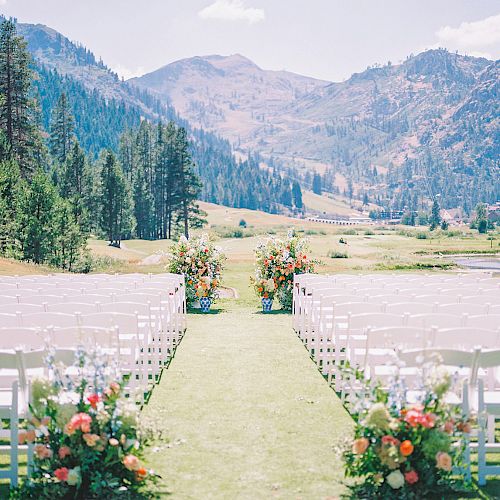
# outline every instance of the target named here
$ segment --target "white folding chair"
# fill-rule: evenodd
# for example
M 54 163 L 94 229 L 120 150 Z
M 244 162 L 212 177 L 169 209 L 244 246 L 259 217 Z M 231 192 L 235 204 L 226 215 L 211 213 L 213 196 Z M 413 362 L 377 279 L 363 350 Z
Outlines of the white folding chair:
M 88 303 L 66 302 L 56 304 L 51 304 L 47 305 L 47 311 L 52 313 L 77 314 L 85 314 L 98 312 L 99 307 L 98 303 L 94 303 L 90 302 Z
M 14 314 L 0 313 L 0 327 L 17 327 L 21 326 L 21 315 Z
M 477 376 L 478 370 L 494 371 L 493 377 L 497 379 L 500 366 L 500 350 L 483 351 L 480 354 L 476 373 L 473 380 L 474 386 L 477 387 L 477 408 L 479 428 L 478 437 L 478 484 L 483 487 L 486 483 L 486 475 L 500 475 L 500 465 L 492 465 L 487 463 L 486 456 L 487 452 L 499 453 L 499 443 L 494 443 L 494 424 L 496 419 L 500 418 L 500 390 L 498 390 L 498 381 L 496 380 L 497 389 L 488 387 L 488 382 Z M 487 434 L 490 434 L 490 443 L 487 443 Z M 488 423 L 491 428 L 491 432 L 488 432 Z M 491 440 L 491 436 L 493 436 L 493 443 Z

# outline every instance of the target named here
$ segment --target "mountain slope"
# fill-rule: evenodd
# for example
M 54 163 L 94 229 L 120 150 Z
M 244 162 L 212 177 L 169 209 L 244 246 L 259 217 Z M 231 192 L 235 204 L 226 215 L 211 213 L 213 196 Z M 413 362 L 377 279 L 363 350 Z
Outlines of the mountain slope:
M 185 120 L 180 117 L 172 107 L 161 102 L 149 92 L 122 81 L 90 52 L 86 48 L 72 42 L 56 31 L 43 25 L 18 24 L 18 31 L 27 39 L 28 47 L 35 60 L 37 75 L 35 84 L 44 127 L 48 130 L 51 112 L 62 91 L 67 93 L 75 117 L 76 135 L 87 151 L 96 156 L 102 148 L 118 149 L 120 136 L 125 130 L 137 127 L 144 118 L 154 122 L 172 120 L 187 129 L 191 142 L 191 149 L 197 170 L 203 182 L 202 198 L 207 201 L 238 207 L 266 210 L 272 212 L 291 211 L 293 207 L 283 205 L 281 198 L 288 199 L 286 195 L 292 186 L 289 178 L 260 168 L 258 159 L 248 156 L 237 160 L 228 141 L 200 128 L 194 128 Z
M 179 113 L 194 125 L 219 132 L 234 143 L 241 141 L 245 145 L 271 121 L 275 122 L 283 107 L 311 91 L 328 83 L 323 81 L 284 71 L 264 71 L 251 61 L 238 54 L 225 57 L 216 55 L 190 58 L 174 62 L 141 77 L 129 80 L 133 85 L 152 91 L 165 102 L 174 103 Z
M 443 186 L 461 165 L 485 179 L 467 204 L 497 200 L 498 188 L 490 189 L 487 184 L 499 185 L 498 96 L 498 65 L 485 59 L 458 55 L 440 49 L 426 51 L 398 65 L 374 66 L 341 83 L 329 83 L 288 74 L 263 71 L 243 56 L 191 58 L 173 63 L 140 78 L 132 80 L 133 84 L 149 89 L 165 102 L 172 103 L 191 123 L 199 123 L 225 136 L 240 150 L 251 149 L 289 165 L 303 165 L 305 180 L 311 168 L 328 173 L 325 177 L 325 188 L 332 191 L 346 191 L 346 178 L 351 180 L 353 196 L 360 198 L 367 193 L 381 204 L 403 206 L 414 198 L 410 205 L 421 204 L 443 190 L 445 203 L 465 203 L 467 186 L 460 181 L 456 183 L 459 193 L 450 194 Z

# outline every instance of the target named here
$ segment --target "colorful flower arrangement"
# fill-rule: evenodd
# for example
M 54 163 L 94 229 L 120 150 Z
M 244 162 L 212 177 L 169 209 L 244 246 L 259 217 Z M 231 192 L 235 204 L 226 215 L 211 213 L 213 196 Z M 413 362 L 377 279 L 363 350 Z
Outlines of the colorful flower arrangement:
M 255 278 L 251 278 L 252 284 L 258 296 L 264 298 L 270 298 L 277 297 L 283 309 L 291 311 L 293 298 L 293 275 L 313 272 L 316 261 L 307 256 L 308 244 L 306 239 L 297 235 L 294 231 L 290 230 L 284 239 L 271 237 L 259 243 L 255 251 L 256 265 Z
M 50 381 L 40 379 L 32 383 L 31 426 L 19 433 L 20 444 L 29 443 L 34 447 L 34 460 L 32 474 L 11 496 L 17 499 L 54 499 L 149 498 L 148 485 L 157 478 L 154 472 L 146 469 L 140 458 L 145 439 L 138 429 L 138 413 L 135 404 L 124 398 L 118 370 L 109 362 L 106 356 L 97 352 L 89 353 L 78 351 L 75 366 L 67 370 L 55 365 L 49 360 L 49 370 L 54 376 Z
M 173 245 L 169 257 L 168 271 L 174 273 L 185 275 L 186 285 L 186 300 L 189 307 L 196 301 L 204 297 L 214 300 L 218 297 L 218 290 L 221 284 L 221 275 L 224 265 L 225 257 L 220 248 L 217 247 L 211 242 L 205 233 L 200 236 L 186 239 L 183 235 L 177 244 Z
M 414 499 L 425 498 L 448 494 L 463 486 L 464 480 L 454 476 L 453 467 L 456 471 L 463 467 L 464 438 L 471 430 L 471 422 L 461 414 L 460 410 L 443 402 L 451 384 L 451 377 L 445 372 L 439 376 L 430 377 L 421 389 L 422 396 L 418 403 L 411 404 L 406 401 L 404 385 L 400 380 L 393 382 L 388 390 L 384 390 L 378 385 L 363 384 L 365 397 L 357 402 L 351 413 L 355 421 L 354 440 L 348 444 L 343 453 L 346 476 L 363 480 L 351 486 L 357 498 L 395 498 Z

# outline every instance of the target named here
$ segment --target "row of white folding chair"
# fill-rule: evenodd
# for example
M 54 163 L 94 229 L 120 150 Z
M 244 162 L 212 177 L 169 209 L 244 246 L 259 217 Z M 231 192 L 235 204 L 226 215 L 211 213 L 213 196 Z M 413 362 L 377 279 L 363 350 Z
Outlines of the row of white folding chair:
M 377 300 L 366 301 L 362 302 L 367 297 L 352 296 L 332 296 L 322 297 L 319 302 L 319 306 L 313 309 L 310 314 L 302 317 L 302 326 L 299 330 L 300 337 L 307 342 L 316 335 L 332 329 L 334 321 L 341 321 L 349 312 L 353 314 L 367 312 L 382 312 L 411 315 L 418 314 L 441 314 L 458 315 L 463 318 L 463 315 L 476 316 L 490 314 L 494 317 L 488 321 L 493 322 L 496 315 L 500 314 L 500 306 L 491 306 L 487 304 L 448 304 L 430 303 L 414 301 L 410 302 L 399 302 L 393 303 Z M 489 320 L 480 318 L 482 323 Z

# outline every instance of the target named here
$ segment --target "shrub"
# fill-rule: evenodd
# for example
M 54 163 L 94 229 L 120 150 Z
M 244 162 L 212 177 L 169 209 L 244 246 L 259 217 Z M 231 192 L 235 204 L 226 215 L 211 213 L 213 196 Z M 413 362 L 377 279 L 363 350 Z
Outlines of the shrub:
M 419 231 L 421 232 L 417 232 L 415 236 L 417 239 L 424 240 L 429 238 L 429 234 L 427 232 L 423 232 Z
M 365 230 L 364 233 L 364 235 L 369 236 L 375 235 L 375 232 L 371 230 Z
M 329 250 L 327 253 L 327 257 L 334 259 L 339 258 L 347 258 L 349 257 L 347 253 L 348 252 L 337 251 L 333 250 Z
M 349 228 L 347 229 L 343 229 L 337 234 L 348 235 L 357 235 L 357 231 L 355 229 Z
M 239 223 L 239 226 L 243 228 L 246 228 L 247 226 L 247 224 L 245 220 L 243 219 L 241 219 Z

